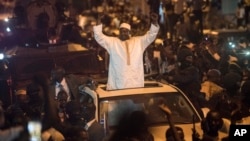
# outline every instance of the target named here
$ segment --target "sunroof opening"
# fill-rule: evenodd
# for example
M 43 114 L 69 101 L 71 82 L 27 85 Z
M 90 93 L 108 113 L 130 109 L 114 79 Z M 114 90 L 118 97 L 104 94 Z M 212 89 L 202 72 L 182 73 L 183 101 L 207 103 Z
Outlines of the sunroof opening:
M 144 83 L 144 88 L 151 88 L 158 87 L 162 87 L 162 85 L 158 83 Z M 102 90 L 106 90 L 106 86 L 100 88 L 104 89 Z M 126 88 L 129 89 L 137 89 L 135 88 Z M 142 87 L 137 87 L 140 88 Z M 120 88 L 119 90 L 121 90 Z
M 144 86 L 146 88 L 158 87 L 162 87 L 163 86 L 158 83 L 145 83 Z

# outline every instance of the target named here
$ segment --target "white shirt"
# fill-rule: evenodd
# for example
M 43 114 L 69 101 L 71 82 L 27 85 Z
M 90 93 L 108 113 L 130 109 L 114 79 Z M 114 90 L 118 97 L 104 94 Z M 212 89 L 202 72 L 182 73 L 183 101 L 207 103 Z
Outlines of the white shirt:
M 108 52 L 110 57 L 108 77 L 107 88 L 107 90 L 122 89 L 127 88 L 144 87 L 144 77 L 143 58 L 143 54 L 145 50 L 155 39 L 157 35 L 159 30 L 159 26 L 154 26 L 156 25 L 151 24 L 150 30 L 144 35 L 142 36 L 132 37 L 129 39 L 125 41 L 123 41 L 116 37 L 112 37 L 104 35 L 102 31 L 102 25 L 98 25 L 93 28 L 95 40 Z M 126 44 L 127 41 L 127 46 Z
M 63 81 L 62 79 L 61 83 L 56 82 L 55 91 L 56 96 L 55 94 L 56 98 L 57 97 L 59 92 L 60 92 L 61 88 L 60 87 L 60 83 L 63 87 L 63 88 L 67 94 L 68 96 L 67 102 L 68 101 L 70 101 L 71 97 L 70 98 L 70 93 L 69 88 L 66 82 L 65 78 L 63 78 Z

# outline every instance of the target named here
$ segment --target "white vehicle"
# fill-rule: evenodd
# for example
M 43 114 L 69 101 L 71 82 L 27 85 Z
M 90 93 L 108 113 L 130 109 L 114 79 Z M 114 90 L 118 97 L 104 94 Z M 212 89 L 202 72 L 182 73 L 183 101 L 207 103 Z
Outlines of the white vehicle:
M 124 114 L 128 114 L 136 110 L 142 110 L 146 112 L 147 116 L 147 124 L 151 133 L 154 137 L 154 141 L 165 141 L 165 131 L 169 128 L 169 124 L 166 115 L 158 106 L 159 104 L 164 103 L 170 108 L 175 125 L 183 128 L 186 141 L 192 141 L 192 129 L 195 128 L 198 133 L 202 136 L 202 132 L 200 124 L 202 118 L 196 109 L 182 91 L 181 91 L 176 87 L 172 85 L 154 81 L 145 81 L 145 87 L 141 88 L 126 89 L 118 90 L 106 91 L 106 85 L 99 85 L 96 90 L 97 96 L 97 117 L 98 121 L 102 124 L 105 130 L 106 135 L 109 136 L 118 124 L 119 120 Z M 223 137 L 228 134 L 222 134 Z

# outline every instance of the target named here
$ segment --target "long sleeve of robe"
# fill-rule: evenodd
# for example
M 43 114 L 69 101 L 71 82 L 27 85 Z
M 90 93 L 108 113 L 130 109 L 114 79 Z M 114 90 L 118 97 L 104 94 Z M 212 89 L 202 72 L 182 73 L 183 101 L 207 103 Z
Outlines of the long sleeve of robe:
M 159 26 L 156 26 L 152 24 L 149 30 L 145 35 L 141 36 L 132 37 L 129 39 L 125 41 L 123 41 L 116 37 L 112 37 L 104 35 L 102 31 L 102 25 L 98 25 L 93 27 L 95 41 L 96 40 L 97 41 L 99 45 L 106 49 L 109 54 L 110 58 L 109 67 L 107 87 L 107 90 L 122 89 L 127 88 L 144 87 L 144 79 L 143 58 L 143 54 L 146 48 L 154 41 L 157 36 L 159 30 Z

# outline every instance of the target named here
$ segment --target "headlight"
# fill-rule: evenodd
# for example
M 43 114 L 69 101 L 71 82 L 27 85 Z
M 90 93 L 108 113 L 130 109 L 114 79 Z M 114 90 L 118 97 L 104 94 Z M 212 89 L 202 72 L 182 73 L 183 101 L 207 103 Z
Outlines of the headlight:
M 247 56 L 249 56 L 250 55 L 250 51 L 246 51 L 245 54 Z
M 3 60 L 4 58 L 4 54 L 2 53 L 0 53 L 0 60 Z
M 237 46 L 232 42 L 229 42 L 229 47 L 234 48 Z

